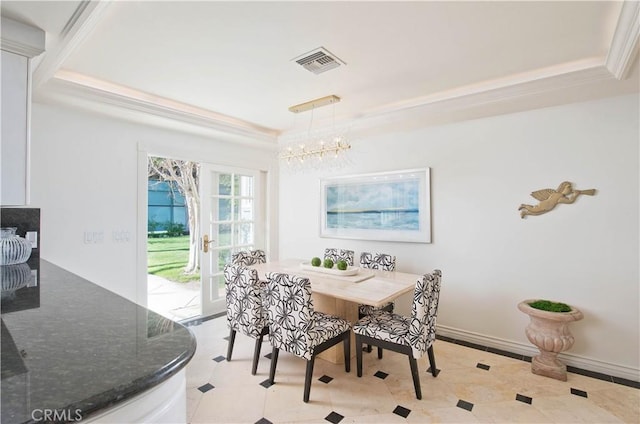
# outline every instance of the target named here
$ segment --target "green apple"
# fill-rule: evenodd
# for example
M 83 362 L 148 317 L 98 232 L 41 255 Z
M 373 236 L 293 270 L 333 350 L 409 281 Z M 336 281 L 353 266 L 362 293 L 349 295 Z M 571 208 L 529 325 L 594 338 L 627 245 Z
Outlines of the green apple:
M 339 260 L 337 263 L 337 269 L 342 271 L 346 270 L 348 266 L 347 262 L 343 260 Z
M 334 264 L 333 260 L 331 259 L 325 259 L 323 263 L 323 265 L 324 267 L 329 269 L 333 268 Z
M 319 267 L 320 266 L 322 262 L 320 258 L 318 257 L 313 257 L 311 261 L 311 265 L 315 267 Z

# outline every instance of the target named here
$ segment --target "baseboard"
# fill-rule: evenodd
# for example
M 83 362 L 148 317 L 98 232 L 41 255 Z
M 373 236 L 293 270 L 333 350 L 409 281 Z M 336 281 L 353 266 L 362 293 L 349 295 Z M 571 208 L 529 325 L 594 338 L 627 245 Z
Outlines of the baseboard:
M 446 326 L 436 325 L 438 335 L 479 345 L 493 348 L 521 355 L 532 357 L 539 353 L 538 349 L 533 345 L 520 343 Z M 637 382 L 640 381 L 640 370 L 634 368 L 606 362 L 569 353 L 562 353 L 557 356 L 566 365 Z

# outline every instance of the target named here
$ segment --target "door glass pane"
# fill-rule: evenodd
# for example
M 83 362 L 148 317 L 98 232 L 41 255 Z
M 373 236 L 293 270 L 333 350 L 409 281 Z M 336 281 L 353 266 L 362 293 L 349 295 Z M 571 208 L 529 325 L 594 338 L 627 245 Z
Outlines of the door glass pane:
M 217 217 L 219 221 L 231 221 L 231 199 L 225 198 L 219 198 L 218 201 L 218 217 Z
M 235 240 L 236 244 L 243 245 L 253 244 L 253 223 L 243 223 L 241 224 L 237 224 L 236 229 L 237 229 L 236 234 L 236 238 Z
M 224 278 L 223 271 L 225 265 L 231 262 L 232 252 L 254 248 L 255 238 L 254 232 L 255 228 L 254 219 L 255 221 L 254 177 L 250 176 L 231 173 L 218 173 L 215 186 L 218 192 L 212 193 L 213 207 L 215 211 L 212 222 L 217 241 L 212 253 L 211 266 L 212 278 L 220 278 L 220 287 L 224 288 Z M 224 298 L 224 292 L 220 295 Z M 214 282 L 211 287 L 213 291 Z
M 234 183 L 235 187 L 235 196 L 252 197 L 253 195 L 253 177 L 249 176 L 237 175 L 236 174 Z
M 232 245 L 231 244 L 231 238 L 232 224 L 220 224 L 218 227 L 218 236 L 219 238 L 218 243 L 220 247 L 224 247 Z
M 225 280 L 224 275 L 216 275 L 218 276 L 214 277 L 217 281 L 217 286 L 218 298 L 224 298 L 225 296 Z
M 242 199 L 241 202 L 240 215 L 240 219 L 243 220 L 253 220 L 254 216 L 254 214 L 253 199 Z
M 236 221 L 247 221 L 253 219 L 253 199 L 236 199 L 234 202 L 234 215 L 233 219 Z
M 231 262 L 231 250 L 229 249 L 223 249 L 218 252 L 218 262 L 217 271 L 223 271 L 226 264 Z
M 218 191 L 219 195 L 231 195 L 231 179 L 232 175 L 230 174 L 219 174 L 219 184 Z

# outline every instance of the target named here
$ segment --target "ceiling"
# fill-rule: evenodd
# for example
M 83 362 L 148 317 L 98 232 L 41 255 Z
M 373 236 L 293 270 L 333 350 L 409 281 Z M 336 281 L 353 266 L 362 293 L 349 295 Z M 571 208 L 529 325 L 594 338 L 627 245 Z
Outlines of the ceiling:
M 220 134 L 270 142 L 306 130 L 312 125 L 347 125 L 362 129 L 394 125 L 399 128 L 460 120 L 638 91 L 638 2 L 538 2 L 439 2 L 285 1 L 281 2 L 161 1 L 1 1 L 2 15 L 46 31 L 46 52 L 34 60 L 34 94 L 36 101 L 63 101 L 133 119 Z M 304 69 L 292 59 L 322 46 L 347 64 L 317 75 Z M 290 106 L 333 94 L 342 98 L 338 104 L 298 114 L 287 111 Z

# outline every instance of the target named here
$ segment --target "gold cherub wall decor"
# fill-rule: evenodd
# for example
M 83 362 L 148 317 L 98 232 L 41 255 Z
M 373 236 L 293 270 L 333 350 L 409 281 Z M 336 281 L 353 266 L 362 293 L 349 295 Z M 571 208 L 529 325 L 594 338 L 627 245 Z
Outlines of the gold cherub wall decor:
M 538 205 L 533 205 L 521 204 L 518 210 L 521 210 L 521 218 L 525 218 L 526 215 L 541 215 L 553 209 L 557 204 L 562 203 L 570 204 L 575 202 L 578 196 L 582 194 L 587 195 L 594 195 L 597 191 L 594 189 L 582 190 L 574 190 L 570 182 L 565 181 L 560 184 L 557 190 L 551 189 L 544 189 L 532 192 L 530 195 L 540 202 Z

